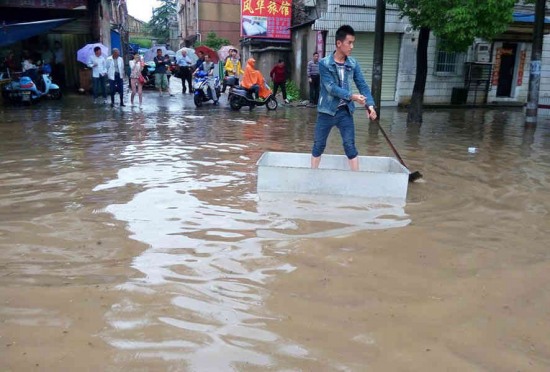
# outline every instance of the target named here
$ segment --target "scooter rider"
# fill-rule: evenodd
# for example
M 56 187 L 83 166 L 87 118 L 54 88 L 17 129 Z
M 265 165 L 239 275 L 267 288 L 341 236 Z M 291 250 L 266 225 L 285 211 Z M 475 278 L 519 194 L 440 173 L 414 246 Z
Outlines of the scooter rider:
M 265 80 L 261 72 L 255 69 L 255 62 L 256 62 L 254 58 L 249 58 L 245 69 L 244 74 L 243 80 L 241 86 L 251 91 L 255 100 L 266 99 L 270 95 L 271 91 L 266 85 Z
M 35 84 L 38 84 L 39 79 L 38 78 L 38 67 L 39 63 L 35 63 L 35 58 L 32 57 L 28 51 L 24 51 L 24 58 L 22 64 L 22 72 L 23 70 L 22 76 L 26 76 L 30 77 Z
M 212 93 L 212 97 L 215 105 L 218 104 L 219 96 L 218 98 L 217 93 L 215 87 L 215 80 L 212 78 L 214 70 L 214 63 L 210 60 L 210 56 L 206 53 L 204 56 L 204 62 L 197 68 L 193 74 L 195 76 L 198 71 L 202 71 L 206 73 L 208 77 L 207 84 L 210 89 Z

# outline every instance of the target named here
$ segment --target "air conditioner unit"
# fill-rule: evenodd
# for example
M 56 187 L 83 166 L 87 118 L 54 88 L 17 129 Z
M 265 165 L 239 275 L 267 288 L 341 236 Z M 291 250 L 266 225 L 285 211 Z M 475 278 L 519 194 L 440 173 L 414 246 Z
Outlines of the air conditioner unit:
M 488 43 L 478 43 L 475 45 L 474 54 L 474 61 L 480 63 L 486 63 L 490 62 L 490 44 Z

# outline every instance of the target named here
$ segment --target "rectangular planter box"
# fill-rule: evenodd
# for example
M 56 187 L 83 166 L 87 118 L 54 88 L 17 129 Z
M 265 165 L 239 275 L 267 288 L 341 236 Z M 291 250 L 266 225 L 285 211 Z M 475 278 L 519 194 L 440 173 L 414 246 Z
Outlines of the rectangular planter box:
M 307 194 L 319 194 L 349 196 L 357 196 L 375 199 L 406 199 L 409 171 L 394 158 L 386 157 L 359 156 L 359 172 L 350 171 L 347 156 L 323 154 L 319 169 L 310 169 L 311 154 L 301 153 L 275 152 L 264 152 L 257 163 L 258 168 L 257 187 L 258 193 L 265 192 L 273 192 Z

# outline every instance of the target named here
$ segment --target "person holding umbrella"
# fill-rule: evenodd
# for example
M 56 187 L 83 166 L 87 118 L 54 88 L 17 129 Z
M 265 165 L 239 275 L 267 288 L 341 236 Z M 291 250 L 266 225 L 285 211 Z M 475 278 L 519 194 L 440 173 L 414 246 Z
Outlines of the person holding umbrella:
M 238 52 L 237 49 L 231 49 L 228 57 L 225 63 L 225 71 L 227 77 L 234 77 L 236 80 L 234 85 L 238 85 L 239 81 L 239 77 L 244 74 L 240 61 L 237 57 Z M 226 88 L 227 84 L 226 83 L 226 79 L 224 79 L 221 93 L 225 93 Z
M 94 54 L 90 56 L 87 66 L 92 69 L 92 89 L 93 93 L 94 103 L 97 103 L 97 99 L 100 93 L 103 95 L 104 105 L 107 101 L 107 96 L 106 85 L 107 71 L 106 60 L 102 53 L 101 47 L 97 46 L 94 49 Z
M 191 93 L 193 92 L 192 83 L 192 72 L 191 70 L 193 62 L 189 56 L 187 56 L 187 50 L 181 50 L 180 54 L 182 55 L 177 58 L 177 63 L 179 67 L 179 76 L 182 81 L 182 94 L 186 94 L 186 81 L 189 88 L 189 92 Z

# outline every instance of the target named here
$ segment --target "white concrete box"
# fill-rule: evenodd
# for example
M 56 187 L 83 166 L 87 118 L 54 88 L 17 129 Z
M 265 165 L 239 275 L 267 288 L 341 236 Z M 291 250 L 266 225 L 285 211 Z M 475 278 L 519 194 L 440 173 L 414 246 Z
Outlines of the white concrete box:
M 307 194 L 317 194 L 353 196 L 376 199 L 406 199 L 409 171 L 394 158 L 388 157 L 359 156 L 359 172 L 350 171 L 347 156 L 323 154 L 319 169 L 310 169 L 311 154 L 302 153 L 274 152 L 264 152 L 258 161 L 257 192 L 273 192 Z

